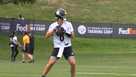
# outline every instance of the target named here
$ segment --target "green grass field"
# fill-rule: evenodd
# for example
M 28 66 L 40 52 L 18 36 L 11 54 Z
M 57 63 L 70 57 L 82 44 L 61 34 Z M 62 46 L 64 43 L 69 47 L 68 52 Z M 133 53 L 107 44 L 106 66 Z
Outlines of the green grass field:
M 77 77 L 135 77 L 136 75 L 136 66 L 135 68 L 136 62 L 135 60 L 136 56 L 136 45 L 135 47 L 136 41 L 133 39 L 100 39 L 94 38 L 90 39 L 86 38 L 75 38 L 73 41 L 73 49 L 74 49 L 76 53 L 77 65 Z M 51 40 L 44 40 L 44 38 L 40 36 L 36 36 L 36 41 L 35 60 L 36 60 L 34 64 L 22 64 L 21 61 L 21 53 L 18 55 L 17 62 L 13 63 L 10 62 L 9 56 L 10 50 L 9 52 L 8 40 L 7 36 L 3 35 L 0 36 L 2 36 L 0 39 L 1 44 L 0 45 L 1 49 L 0 47 L 0 77 L 40 77 L 44 64 L 46 64 L 49 56 L 50 55 L 52 46 L 51 45 Z M 53 68 L 50 72 L 48 76 L 49 77 L 70 77 L 70 70 L 69 66 L 67 62 L 63 57 Z
M 135 63 L 136 65 L 135 59 L 135 55 L 133 54 L 100 54 L 91 54 L 87 57 L 76 55 L 78 56 L 77 59 L 78 64 L 77 69 L 77 77 L 135 77 L 136 75 L 136 70 Z M 48 60 L 44 59 L 46 60 L 37 61 L 36 63 L 32 64 L 23 64 L 18 62 L 16 63 L 10 63 L 6 61 L 1 61 L 0 66 L 1 71 L 0 72 L 0 77 L 40 77 L 41 71 L 44 64 Z M 49 77 L 70 77 L 69 70 L 70 72 L 69 67 L 66 62 L 63 59 L 56 64 L 50 72 L 48 76 Z

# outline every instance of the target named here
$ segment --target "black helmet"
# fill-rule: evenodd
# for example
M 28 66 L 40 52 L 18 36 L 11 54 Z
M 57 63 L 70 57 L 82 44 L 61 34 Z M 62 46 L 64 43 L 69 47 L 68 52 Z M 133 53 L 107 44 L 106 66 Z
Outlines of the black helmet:
M 63 19 L 67 13 L 65 12 L 67 11 L 62 8 L 60 8 L 56 10 L 58 11 L 55 12 L 55 16 L 58 18 L 59 18 Z

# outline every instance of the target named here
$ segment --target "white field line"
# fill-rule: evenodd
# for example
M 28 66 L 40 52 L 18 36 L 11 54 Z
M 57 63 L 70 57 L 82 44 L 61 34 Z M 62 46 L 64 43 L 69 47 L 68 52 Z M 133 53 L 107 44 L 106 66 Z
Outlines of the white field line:
M 120 76 L 136 76 L 136 74 L 132 73 L 134 74 L 129 74 L 117 73 L 110 73 L 102 72 L 104 73 L 100 72 L 99 73 L 97 72 L 77 72 L 77 74 L 82 75 L 107 75 Z

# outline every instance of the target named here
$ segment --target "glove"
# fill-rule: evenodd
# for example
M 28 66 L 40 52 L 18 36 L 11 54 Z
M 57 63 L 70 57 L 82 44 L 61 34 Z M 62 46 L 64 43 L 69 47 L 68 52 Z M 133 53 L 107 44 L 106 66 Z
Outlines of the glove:
M 65 32 L 64 28 L 60 26 L 57 26 L 55 29 L 57 37 L 58 36 L 64 36 Z
M 71 37 L 73 35 L 70 33 L 65 32 L 65 34 L 67 37 Z
M 60 36 L 60 40 L 63 41 L 64 40 L 64 36 L 65 32 L 64 28 L 60 26 L 58 26 L 55 28 L 56 34 L 59 38 Z

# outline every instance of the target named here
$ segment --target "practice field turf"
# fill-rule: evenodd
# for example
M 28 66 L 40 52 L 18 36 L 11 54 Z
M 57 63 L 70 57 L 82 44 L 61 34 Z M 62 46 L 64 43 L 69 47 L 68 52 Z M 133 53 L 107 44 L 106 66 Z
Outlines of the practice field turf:
M 76 52 L 77 66 L 77 77 L 136 77 L 136 43 L 135 39 L 102 39 L 90 38 L 92 39 L 86 38 L 77 38 L 73 40 L 73 48 Z M 9 53 L 10 53 L 8 44 L 8 40 L 7 36 L 1 34 L 0 37 L 0 77 L 40 77 L 44 64 L 46 64 L 49 56 L 50 55 L 52 46 L 51 45 L 52 42 L 49 40 L 43 40 L 45 39 L 41 36 L 35 36 L 36 45 L 35 54 L 35 63 L 33 64 L 25 64 L 21 63 L 21 51 L 17 58 L 17 62 L 13 63 L 10 62 L 9 57 Z M 48 76 L 49 77 L 70 77 L 70 69 L 68 63 L 62 58 L 53 68 L 50 72 Z
M 136 66 L 135 68 L 136 63 L 135 59 L 136 57 L 135 53 L 129 53 L 125 54 L 121 53 L 117 54 L 112 54 L 112 53 L 110 54 L 88 54 L 78 55 L 77 53 L 77 77 L 136 77 Z M 43 67 L 43 65 L 47 62 L 46 58 L 45 60 L 37 61 L 33 64 L 23 64 L 19 62 L 19 61 L 15 63 L 11 63 L 7 61 L 0 61 L 0 77 L 40 77 L 41 71 Z M 61 59 L 53 68 L 50 72 L 48 76 L 49 77 L 70 77 L 69 66 L 65 60 L 63 59 Z

